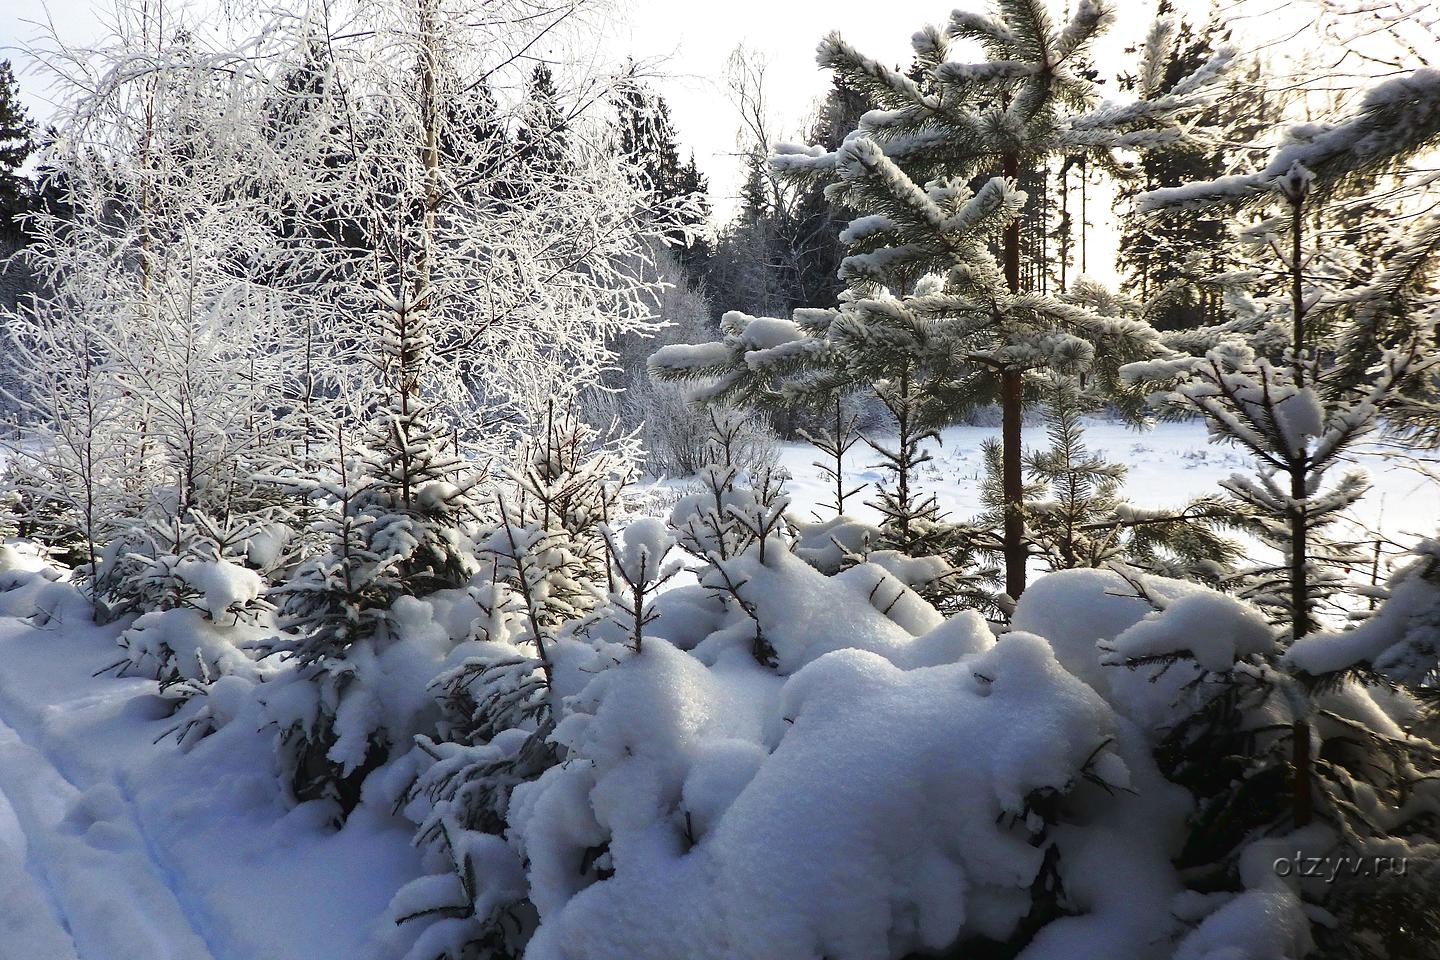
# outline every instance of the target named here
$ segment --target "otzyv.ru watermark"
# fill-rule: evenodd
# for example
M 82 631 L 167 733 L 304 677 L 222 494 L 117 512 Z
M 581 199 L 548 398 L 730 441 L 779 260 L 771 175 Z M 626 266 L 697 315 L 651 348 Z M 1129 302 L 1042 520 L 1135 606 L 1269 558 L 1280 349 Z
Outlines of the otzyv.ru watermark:
M 1338 876 L 1373 878 L 1389 875 L 1405 876 L 1409 858 L 1390 856 L 1371 856 L 1305 857 L 1298 850 L 1293 857 L 1279 857 L 1273 863 L 1274 872 L 1281 877 L 1317 878 L 1331 884 Z

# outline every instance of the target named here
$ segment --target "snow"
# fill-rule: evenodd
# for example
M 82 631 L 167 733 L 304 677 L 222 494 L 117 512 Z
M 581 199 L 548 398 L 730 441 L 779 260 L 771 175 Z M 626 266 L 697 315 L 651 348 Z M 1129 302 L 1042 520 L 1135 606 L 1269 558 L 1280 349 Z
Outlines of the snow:
M 1317 174 L 1324 178 L 1337 178 L 1434 143 L 1440 124 L 1440 69 L 1417 69 L 1382 81 L 1367 92 L 1358 109 L 1337 124 L 1303 123 L 1288 128 L 1284 142 L 1273 152 L 1265 167 L 1256 174 L 1232 175 L 1171 188 L 1156 189 L 1139 195 L 1140 210 L 1147 211 L 1221 203 L 1235 204 L 1274 190 L 1292 197 L 1304 194 Z
M 1108 570 L 1076 569 L 1045 575 L 1030 585 L 1016 606 L 1011 625 L 1047 638 L 1058 660 L 1066 669 L 1092 687 L 1119 713 L 1135 722 L 1143 730 L 1157 730 L 1176 717 L 1184 688 L 1199 672 L 1190 664 L 1178 663 L 1165 667 L 1153 664 L 1132 669 L 1106 664 L 1102 644 L 1109 644 L 1144 620 L 1154 610 L 1149 603 L 1135 596 L 1133 588 L 1119 575 Z M 1151 577 L 1145 580 L 1154 591 L 1174 582 Z
M 419 870 L 408 828 L 364 810 L 339 833 L 325 827 L 331 813 L 323 803 L 286 810 L 274 783 L 272 750 L 250 700 L 247 715 L 184 753 L 171 739 L 154 742 L 175 724 L 149 679 L 91 675 L 112 660 L 119 624 L 101 627 L 88 623 L 89 607 L 68 584 L 39 580 L 71 597 L 43 627 L 7 617 L 0 624 L 0 751 L 0 957 L 10 960 L 340 960 L 358 956 L 395 888 Z
M 620 536 L 615 564 L 631 583 L 646 583 L 659 579 L 662 575 L 662 563 L 675 545 L 675 538 L 665 523 L 657 518 L 641 518 L 626 525 Z
M 1313 948 L 1308 919 L 1295 895 L 1282 891 L 1247 891 L 1233 899 L 1205 919 L 1180 945 L 1173 960 L 1278 960 L 1305 957 Z
M 1030 887 L 1051 844 L 1073 914 L 1053 921 L 1022 951 L 1023 960 L 1225 960 L 1301 956 L 1310 924 L 1292 890 L 1247 877 L 1243 892 L 1188 898 L 1172 862 L 1184 840 L 1190 795 L 1161 777 L 1150 754 L 1199 668 L 1188 665 L 1126 667 L 1123 660 L 1190 651 L 1208 671 L 1274 648 L 1274 631 L 1251 608 L 1201 587 L 1149 576 L 1134 584 L 1112 571 L 1078 570 L 1039 576 L 1016 607 L 1012 631 L 999 636 L 973 611 L 944 618 L 912 589 L 945 572 L 933 562 L 872 550 L 874 513 L 855 501 L 855 517 L 800 525 L 800 551 L 749 552 L 722 562 L 746 607 L 716 592 L 708 573 L 657 594 L 642 650 L 567 634 L 552 646 L 564 761 L 514 790 L 503 836 L 460 830 L 457 853 L 478 871 L 474 902 L 482 912 L 528 895 L 539 914 L 528 960 L 817 958 L 864 960 L 946 947 L 958 936 L 1006 937 L 1030 906 Z M 341 960 L 433 956 L 471 931 L 460 918 L 395 926 L 394 918 L 468 895 L 394 807 L 427 760 L 416 750 L 375 777 L 341 830 L 329 801 L 288 807 L 274 774 L 273 726 L 312 715 L 321 692 L 250 649 L 269 621 L 237 614 L 259 598 L 252 571 L 219 562 L 186 568 L 200 604 L 95 627 L 87 601 L 33 550 L 10 543 L 0 555 L 0 897 L 0 959 Z M 370 733 L 384 729 L 401 745 L 435 721 L 434 677 L 499 644 L 485 639 L 487 584 L 396 602 L 377 641 L 351 652 L 354 675 L 337 706 L 335 761 L 363 763 Z M 1200 423 L 1173 423 L 1143 434 L 1097 419 L 1086 437 L 1092 447 L 1132 465 L 1127 491 L 1143 506 L 1163 506 L 1202 492 L 1244 462 L 1239 451 L 1210 444 Z M 1286 655 L 1312 673 L 1357 662 L 1417 663 L 1433 628 L 1432 552 L 1422 548 L 1371 622 L 1347 633 L 1316 634 Z M 978 510 L 979 443 L 991 428 L 951 427 L 922 479 L 958 517 Z M 190 666 L 203 691 L 172 716 L 153 679 L 91 675 L 114 660 L 121 637 L 133 654 Z M 644 519 L 627 522 L 613 538 L 620 570 L 640 581 L 661 576 L 676 552 L 666 524 Z M 1353 683 L 1331 691 L 1322 705 L 1396 737 L 1401 727 Z M 807 446 L 782 447 L 800 511 L 831 493 Z M 463 748 L 513 756 L 522 739 L 508 734 L 480 747 L 441 744 L 433 775 L 473 759 Z M 1409 495 L 1410 513 L 1386 512 L 1387 531 L 1435 523 L 1436 503 Z M 1401 501 L 1420 481 L 1371 459 L 1380 492 Z M 1065 795 L 1064 820 L 1050 824 L 1026 804 L 1038 789 Z M 215 733 L 179 744 L 165 733 L 205 712 Z M 758 664 L 751 645 L 757 620 L 776 657 L 774 669 Z M 854 481 L 877 479 L 856 455 Z
M 729 352 L 723 343 L 705 343 L 703 344 L 674 344 L 663 346 L 652 355 L 648 362 L 652 369 L 680 370 L 703 369 L 723 364 L 728 358 Z
M 808 522 L 803 520 L 797 521 L 795 554 L 822 572 L 832 574 L 841 570 L 847 555 L 868 553 L 870 544 L 877 542 L 881 533 L 879 525 L 857 521 L 847 516 L 835 516 L 822 521 Z
M 0 960 L 477 960 L 861 960 L 1000 954 L 1026 960 L 1297 960 L 1310 950 L 1322 892 L 1266 869 L 1275 853 L 1353 845 L 1432 861 L 1437 791 L 1419 697 L 1364 674 L 1312 686 L 1294 674 L 1363 668 L 1412 682 L 1435 679 L 1440 546 L 1429 540 L 1377 596 L 1375 618 L 1284 644 L 1260 608 L 1202 586 L 1116 569 L 1036 574 L 1008 625 L 934 605 L 956 559 L 897 553 L 864 496 L 890 497 L 863 445 L 827 479 L 808 448 L 788 443 L 772 468 L 760 422 L 712 413 L 711 463 L 675 498 L 621 496 L 658 403 L 675 414 L 670 462 L 694 464 L 680 392 L 635 389 L 647 337 L 682 338 L 708 326 L 707 282 L 660 248 L 700 223 L 702 202 L 629 165 L 601 111 L 615 105 L 583 58 L 560 58 L 561 84 L 525 52 L 580 22 L 501 3 L 493 16 L 381 3 L 339 33 L 317 18 L 225 13 L 222 30 L 168 32 L 144 4 L 102 51 L 55 51 L 66 99 L 48 161 L 71 190 L 33 218 L 33 264 L 48 290 L 8 317 L 22 381 L 5 390 L 36 478 L 9 486 L 10 528 L 68 527 L 55 555 L 90 557 L 78 572 L 21 543 L 0 543 Z M 1202 361 L 1170 355 L 1125 297 L 1082 285 L 1063 297 L 1008 294 L 988 245 L 1027 200 L 1005 177 L 968 187 L 992 160 L 1191 142 L 1232 53 L 1224 49 L 1164 94 L 1161 64 L 1146 67 L 1139 97 L 1099 105 L 1090 39 L 1115 17 L 1107 0 L 1081 0 L 1063 24 L 1026 2 L 919 31 L 913 77 L 827 37 L 819 60 L 873 107 L 834 149 L 781 147 L 772 168 L 831 181 L 824 196 L 851 211 L 839 309 L 798 309 L 791 320 L 726 312 L 719 343 L 664 345 L 646 361 L 657 380 L 687 381 L 690 398 L 749 403 L 870 384 L 869 398 L 836 398 L 835 456 L 847 450 L 842 404 L 874 415 L 876 396 L 940 449 L 897 453 L 924 505 L 910 531 L 929 536 L 931 500 L 958 521 L 999 509 L 982 467 L 992 427 L 925 428 L 972 387 L 951 367 L 1089 371 L 1102 351 L 1162 356 L 1127 369 L 1131 377 L 1209 363 L 1215 376 L 1170 386 L 1211 419 L 1137 433 L 1094 419 L 1090 449 L 1131 468 L 1124 517 L 1146 518 L 1220 486 L 1279 524 L 1299 497 L 1317 521 L 1358 501 L 1366 481 L 1319 482 L 1414 368 L 1387 354 L 1372 390 L 1326 414 L 1322 387 L 1300 388 L 1248 346 L 1218 345 Z M 1440 123 L 1440 71 L 1420 70 L 1379 83 L 1348 121 L 1295 125 L 1262 173 L 1147 195 L 1145 207 L 1286 196 L 1297 204 L 1348 174 L 1433 146 Z M 1430 482 L 1365 452 L 1378 491 L 1356 511 L 1355 539 L 1380 545 L 1440 523 Z M 759 310 L 767 265 L 742 230 L 712 239 Z M 1236 739 L 1210 785 L 1211 744 L 1174 721 L 1218 705 Z M 1205 832 L 1267 784 L 1279 813 L 1226 839 Z M 1300 771 L 1303 744 L 1312 744 L 1318 820 L 1341 819 L 1286 834 L 1285 807 L 1304 823 Z M 1314 483 L 1290 495 L 1275 480 L 1286 459 L 1304 459 Z M 758 106 L 760 66 L 737 56 L 737 93 Z M 496 97 L 454 72 L 493 61 Z M 989 63 L 953 62 L 950 40 L 986 47 Z M 1232 291 L 1241 327 L 1266 318 Z M 1177 42 L 1164 28 L 1148 44 L 1153 60 Z M 137 228 L 143 257 L 116 260 Z M 138 81 L 148 122 L 131 123 Z M 115 197 L 146 197 L 130 218 Z
M 1103 743 L 1111 719 L 1102 702 L 1058 665 L 1042 639 L 1014 632 L 984 652 L 933 667 L 904 670 L 874 653 L 847 648 L 819 658 L 789 678 L 775 696 L 730 710 L 738 665 L 708 671 L 686 653 L 659 643 L 592 683 L 563 737 L 575 759 L 517 791 L 517 834 L 529 856 L 541 925 L 526 954 L 532 960 L 819 957 L 858 960 L 944 946 L 963 930 L 1002 936 L 1018 921 L 1042 857 L 1026 828 L 1024 798 L 1035 789 L 1072 786 L 1080 764 Z M 607 837 L 614 876 L 589 883 L 573 869 L 584 848 Z M 556 823 L 591 826 L 557 836 Z M 983 738 L 989 750 L 967 749 Z
M 128 669 L 140 675 L 157 678 L 172 671 L 180 678 L 207 683 L 221 676 L 234 676 L 257 682 L 268 672 L 246 648 L 274 633 L 273 628 L 266 626 L 215 623 L 195 609 L 179 608 L 142 614 L 121 636 L 119 641 L 127 653 Z
M 779 552 L 763 565 L 751 554 L 727 563 L 734 579 L 745 583 L 740 592 L 765 626 L 765 637 L 776 652 L 779 672 L 789 674 L 831 652 L 842 649 L 858 649 L 877 654 L 903 667 L 940 663 L 956 645 L 953 631 L 944 631 L 941 617 L 903 583 L 877 565 L 863 563 L 829 579 L 789 552 Z M 748 635 L 733 630 L 716 632 L 694 649 L 697 656 L 716 661 Z M 662 637 L 671 635 L 665 624 L 670 593 L 659 600 L 660 619 L 655 628 Z M 974 646 L 968 639 L 961 645 Z
M 1108 645 L 1111 655 L 1103 662 L 1119 665 L 1134 659 L 1165 657 L 1183 654 L 1192 657 L 1205 671 L 1227 672 L 1239 661 L 1255 655 L 1275 652 L 1276 631 L 1256 608 L 1203 586 L 1167 580 L 1160 595 L 1164 605 L 1124 631 Z M 1156 578 L 1145 577 L 1143 581 L 1150 591 Z
M 1086 418 L 1086 447 L 1112 461 L 1126 464 L 1127 470 L 1123 493 L 1135 506 L 1151 508 L 1177 507 L 1196 497 L 1214 494 L 1219 483 L 1237 472 L 1250 472 L 1252 459 L 1243 449 L 1214 441 L 1202 420 L 1166 421 L 1140 432 L 1122 423 L 1101 418 Z M 1432 481 L 1376 448 L 1359 447 L 1352 451 L 1357 466 L 1364 469 L 1372 485 L 1369 493 L 1347 512 L 1356 522 L 1342 527 L 1346 534 L 1373 543 L 1376 530 L 1402 544 L 1433 535 L 1440 526 L 1440 497 L 1434 496 Z M 919 469 L 920 482 L 953 519 L 964 520 L 982 512 L 980 485 L 983 474 L 982 441 L 1000 434 L 996 426 L 952 426 L 941 431 L 941 444 L 930 446 L 934 459 Z M 792 476 L 786 487 L 795 515 L 830 522 L 834 514 L 817 506 L 833 497 L 834 482 L 825 479 L 814 465 L 815 449 L 805 443 L 784 443 L 780 450 L 780 463 Z M 859 447 L 847 459 L 847 482 L 883 482 L 884 474 Z M 862 502 L 871 496 L 873 487 L 847 502 L 847 513 L 857 522 L 878 523 L 880 514 Z M 1266 557 L 1260 544 L 1247 544 Z M 816 548 L 826 542 L 817 538 Z
M 1417 546 L 1415 559 L 1400 569 L 1390 581 L 1388 595 L 1373 616 L 1347 631 L 1320 631 L 1300 639 L 1285 654 L 1286 663 L 1316 676 L 1367 664 L 1388 676 L 1413 684 L 1422 684 L 1440 657 L 1440 581 L 1435 572 L 1440 555 L 1440 542 L 1429 538 Z

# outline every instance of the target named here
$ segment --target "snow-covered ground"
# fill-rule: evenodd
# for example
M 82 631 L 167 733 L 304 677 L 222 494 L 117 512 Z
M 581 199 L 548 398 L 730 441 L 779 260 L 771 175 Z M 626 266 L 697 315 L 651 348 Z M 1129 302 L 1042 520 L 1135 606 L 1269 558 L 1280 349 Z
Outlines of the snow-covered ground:
M 408 824 L 362 811 L 338 833 L 315 821 L 318 804 L 285 810 L 276 787 L 270 736 L 243 718 L 183 756 L 166 733 L 154 681 L 91 675 L 117 659 L 116 628 L 87 626 L 83 604 L 44 626 L 0 616 L 0 789 L 0 960 L 350 960 L 361 955 L 395 890 L 419 871 Z M 22 613 L 11 594 L 2 613 Z
M 1220 493 L 1218 482 L 1234 473 L 1250 473 L 1251 461 L 1235 446 L 1211 442 L 1201 421 L 1163 423 L 1143 432 L 1111 420 L 1088 420 L 1085 440 L 1087 447 L 1128 468 L 1123 494 L 1138 505 L 1152 507 L 1177 506 L 1197 496 Z M 1385 457 L 1373 449 L 1362 454 L 1350 469 L 1363 469 L 1370 477 L 1373 487 L 1353 512 L 1355 520 L 1367 531 L 1381 530 L 1387 537 L 1407 546 L 1420 537 L 1433 536 L 1440 527 L 1440 484 L 1422 475 L 1401 460 Z M 983 471 L 982 441 L 999 435 L 996 428 L 958 426 L 943 430 L 940 445 L 931 444 L 932 461 L 921 467 L 922 484 L 954 519 L 967 519 L 979 512 L 979 486 Z M 793 477 L 788 486 L 794 510 L 802 516 L 827 513 L 814 505 L 833 499 L 833 491 L 814 463 L 820 452 L 805 443 L 786 443 L 781 448 L 780 461 Z M 857 444 L 846 460 L 853 483 L 883 481 L 884 473 L 871 465 L 879 458 L 867 447 Z M 861 502 L 873 496 L 873 486 L 847 502 L 847 512 L 870 521 L 879 517 Z M 1042 427 L 1029 426 L 1026 443 L 1041 446 L 1048 443 Z M 1357 540 L 1374 536 L 1352 528 Z
M 169 727 L 154 681 L 94 674 L 116 661 L 119 626 L 93 626 L 72 591 L 36 582 L 0 596 L 0 798 L 0 960 L 346 960 L 375 957 L 391 896 L 425 870 L 411 842 L 413 825 L 364 804 L 338 833 L 323 821 L 328 809 L 316 803 L 286 810 L 274 778 L 271 732 L 259 730 L 258 716 L 244 715 L 185 754 L 165 735 Z M 1217 480 L 1248 465 L 1237 450 L 1210 444 L 1199 424 L 1168 424 L 1142 434 L 1101 420 L 1090 424 L 1088 443 L 1130 467 L 1128 496 L 1145 505 L 1175 504 L 1215 489 Z M 1376 482 L 1360 518 L 1402 541 L 1440 526 L 1440 498 L 1429 481 L 1393 462 L 1369 455 L 1363 464 Z M 981 442 L 991 429 L 948 429 L 924 475 L 946 509 L 963 518 L 976 510 Z M 782 448 L 797 511 L 805 512 L 826 497 L 811 448 L 793 443 Z M 879 480 L 867 451 L 856 449 L 856 479 Z

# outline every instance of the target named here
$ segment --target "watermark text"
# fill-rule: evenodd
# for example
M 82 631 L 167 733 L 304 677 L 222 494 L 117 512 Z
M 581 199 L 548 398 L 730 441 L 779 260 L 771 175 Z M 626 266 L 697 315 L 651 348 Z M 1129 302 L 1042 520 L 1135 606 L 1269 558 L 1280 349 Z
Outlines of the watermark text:
M 1408 865 L 1408 858 L 1398 856 L 1352 856 L 1308 857 L 1297 851 L 1293 856 L 1276 858 L 1273 863 L 1274 872 L 1281 877 L 1315 878 L 1331 884 L 1338 878 L 1376 878 L 1386 876 L 1404 876 Z

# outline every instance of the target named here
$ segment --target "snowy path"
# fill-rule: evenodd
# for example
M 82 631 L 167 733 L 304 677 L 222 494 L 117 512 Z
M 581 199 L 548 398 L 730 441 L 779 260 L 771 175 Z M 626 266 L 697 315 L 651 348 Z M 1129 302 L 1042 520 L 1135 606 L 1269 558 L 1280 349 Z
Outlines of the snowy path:
M 28 767 L 34 751 L 24 745 L 8 726 L 0 725 L 0 903 L 5 907 L 0 913 L 0 960 L 35 955 L 65 960 L 78 958 L 75 942 L 68 932 L 63 916 L 53 900 L 48 881 L 39 862 L 40 850 L 33 851 L 29 833 L 9 795 L 19 791 L 12 781 Z
M 287 810 L 274 777 L 270 735 L 250 716 L 184 753 L 162 735 L 172 722 L 161 716 L 153 681 L 91 675 L 114 659 L 116 627 L 95 627 L 73 611 L 44 627 L 0 615 L 0 960 L 357 960 L 370 957 L 391 895 L 420 872 L 409 824 L 381 813 L 361 811 L 339 833 L 329 826 L 329 809 L 313 803 Z
M 189 919 L 164 868 L 156 862 L 131 805 L 118 784 L 67 777 L 43 749 L 44 725 L 29 725 L 11 716 L 23 712 L 0 690 L 0 840 L 0 883 L 7 908 L 0 920 L 0 960 L 62 960 L 214 960 L 204 938 Z M 82 711 L 100 704 L 82 702 L 48 706 L 46 711 Z M 20 732 L 28 727 L 30 738 Z

